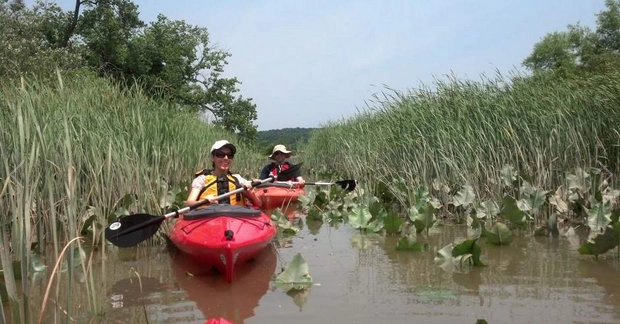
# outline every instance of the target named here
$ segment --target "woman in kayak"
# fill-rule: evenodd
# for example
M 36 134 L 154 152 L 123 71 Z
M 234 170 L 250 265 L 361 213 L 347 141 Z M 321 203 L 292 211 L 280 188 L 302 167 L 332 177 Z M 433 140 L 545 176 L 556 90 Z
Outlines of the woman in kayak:
M 215 142 L 211 148 L 211 152 L 212 169 L 208 170 L 204 169 L 196 173 L 186 203 L 187 205 L 191 205 L 200 201 L 207 199 L 213 204 L 219 203 L 242 206 L 253 205 L 259 208 L 261 207 L 261 202 L 250 189 L 252 184 L 238 174 L 233 174 L 230 170 L 236 151 L 236 147 L 232 144 L 225 140 L 220 140 Z M 247 190 L 219 199 L 214 198 L 243 187 Z
M 285 145 L 279 144 L 274 146 L 272 153 L 269 158 L 275 161 L 265 166 L 264 166 L 259 177 L 261 180 L 269 177 L 270 176 L 276 176 L 282 172 L 287 170 L 293 167 L 293 164 L 292 164 L 286 160 L 291 157 L 293 152 L 286 149 Z M 299 183 L 300 187 L 304 187 L 305 181 L 298 170 L 292 177 L 291 180 Z

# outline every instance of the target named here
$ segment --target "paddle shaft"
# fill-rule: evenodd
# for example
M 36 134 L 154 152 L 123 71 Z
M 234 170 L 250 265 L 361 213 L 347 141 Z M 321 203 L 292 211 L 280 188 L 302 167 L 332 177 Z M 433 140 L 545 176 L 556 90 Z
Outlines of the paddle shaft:
M 129 246 L 134 245 L 152 236 L 159 226 L 166 220 L 170 218 L 177 217 L 199 207 L 211 203 L 206 199 L 189 206 L 168 213 L 162 216 L 140 215 L 130 215 L 119 219 L 109 225 L 106 230 L 106 238 L 116 245 L 123 246 Z M 245 191 L 246 187 L 242 187 L 213 198 L 218 200 Z M 274 180 L 273 176 L 251 184 L 253 186 L 269 182 Z M 145 227 L 153 227 L 152 234 L 150 231 L 144 232 Z M 129 224 L 134 225 L 123 229 L 123 224 L 127 225 Z M 141 222 L 137 224 L 131 224 L 137 219 Z M 146 216 L 149 220 L 142 221 L 140 220 Z
M 338 185 L 345 189 L 353 190 L 354 189 L 356 185 L 356 181 L 354 180 L 340 180 L 342 181 L 330 182 L 305 182 L 305 185 L 324 185 L 328 186 L 333 185 Z M 297 185 L 302 183 L 298 182 L 285 182 L 277 181 L 279 182 L 274 182 L 276 183 L 287 184 L 292 186 Z

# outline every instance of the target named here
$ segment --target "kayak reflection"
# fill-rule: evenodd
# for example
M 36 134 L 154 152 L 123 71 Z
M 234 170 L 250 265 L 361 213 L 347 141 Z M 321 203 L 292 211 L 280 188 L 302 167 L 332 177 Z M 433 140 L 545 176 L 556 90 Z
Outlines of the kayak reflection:
M 266 294 L 269 289 L 270 282 L 275 272 L 277 261 L 275 249 L 270 245 L 254 258 L 237 266 L 235 279 L 231 284 L 222 279 L 221 275 L 194 262 L 182 253 L 171 253 L 171 261 L 176 281 L 176 285 L 187 293 L 187 299 L 193 301 L 207 319 L 214 318 L 224 318 L 235 323 L 242 323 L 248 318 L 254 316 L 254 310 L 258 305 L 261 298 Z

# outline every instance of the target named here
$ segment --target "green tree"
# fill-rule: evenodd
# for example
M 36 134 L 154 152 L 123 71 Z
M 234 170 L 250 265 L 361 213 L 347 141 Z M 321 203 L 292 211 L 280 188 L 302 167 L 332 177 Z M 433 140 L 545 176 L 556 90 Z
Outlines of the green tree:
M 567 31 L 549 33 L 534 46 L 533 52 L 523 61 L 523 65 L 535 73 L 544 72 L 555 72 L 562 76 L 572 75 L 583 72 L 594 73 L 604 73 L 612 71 L 617 71 L 620 66 L 620 0 L 606 0 L 606 9 L 597 15 L 597 28 L 595 32 L 578 24 L 569 26 Z
M 214 124 L 248 139 L 255 139 L 256 127 L 253 123 L 257 117 L 256 108 L 251 99 L 238 95 L 239 80 L 222 76 L 230 53 L 210 47 L 208 29 L 190 25 L 182 21 L 171 21 L 162 15 L 148 26 L 139 19 L 138 7 L 129 0 L 76 0 L 74 10 L 65 12 L 57 5 L 38 0 L 31 10 L 21 0 L 0 0 L 0 30 L 3 36 L 0 40 L 0 76 L 11 79 L 27 74 L 52 75 L 56 68 L 70 70 L 82 67 L 95 71 L 101 76 L 115 79 L 126 87 L 139 86 L 149 96 L 175 103 L 179 109 L 190 109 L 198 114 L 207 115 Z
M 235 132 L 248 139 L 254 139 L 256 135 L 256 126 L 252 123 L 257 117 L 255 105 L 248 99 L 236 95 L 239 82 L 236 78 L 226 78 L 222 77 L 229 53 L 209 47 L 209 35 L 206 28 L 189 25 L 183 21 L 172 21 L 160 14 L 157 20 L 147 27 L 129 43 L 128 57 L 124 72 L 126 82 L 130 78 L 138 80 L 146 93 L 163 99 L 172 100 L 201 114 L 207 114 L 213 117 L 214 123 L 229 131 Z
M 67 16 L 58 5 L 37 1 L 30 10 L 22 1 L 0 0 L 0 54 L 0 77 L 6 80 L 16 79 L 20 76 L 35 74 L 39 77 L 49 77 L 58 68 L 65 70 L 72 70 L 83 65 L 83 61 L 77 52 L 58 47 L 57 43 L 61 36 L 61 32 L 65 25 L 62 21 L 67 21 Z

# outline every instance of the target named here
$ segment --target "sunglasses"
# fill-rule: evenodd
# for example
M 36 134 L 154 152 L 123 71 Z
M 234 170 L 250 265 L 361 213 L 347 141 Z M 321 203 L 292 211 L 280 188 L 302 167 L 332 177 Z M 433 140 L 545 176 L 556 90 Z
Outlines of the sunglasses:
M 227 156 L 229 159 L 233 159 L 235 154 L 231 153 L 228 154 L 222 151 L 216 151 L 212 154 L 218 158 L 223 158 Z

